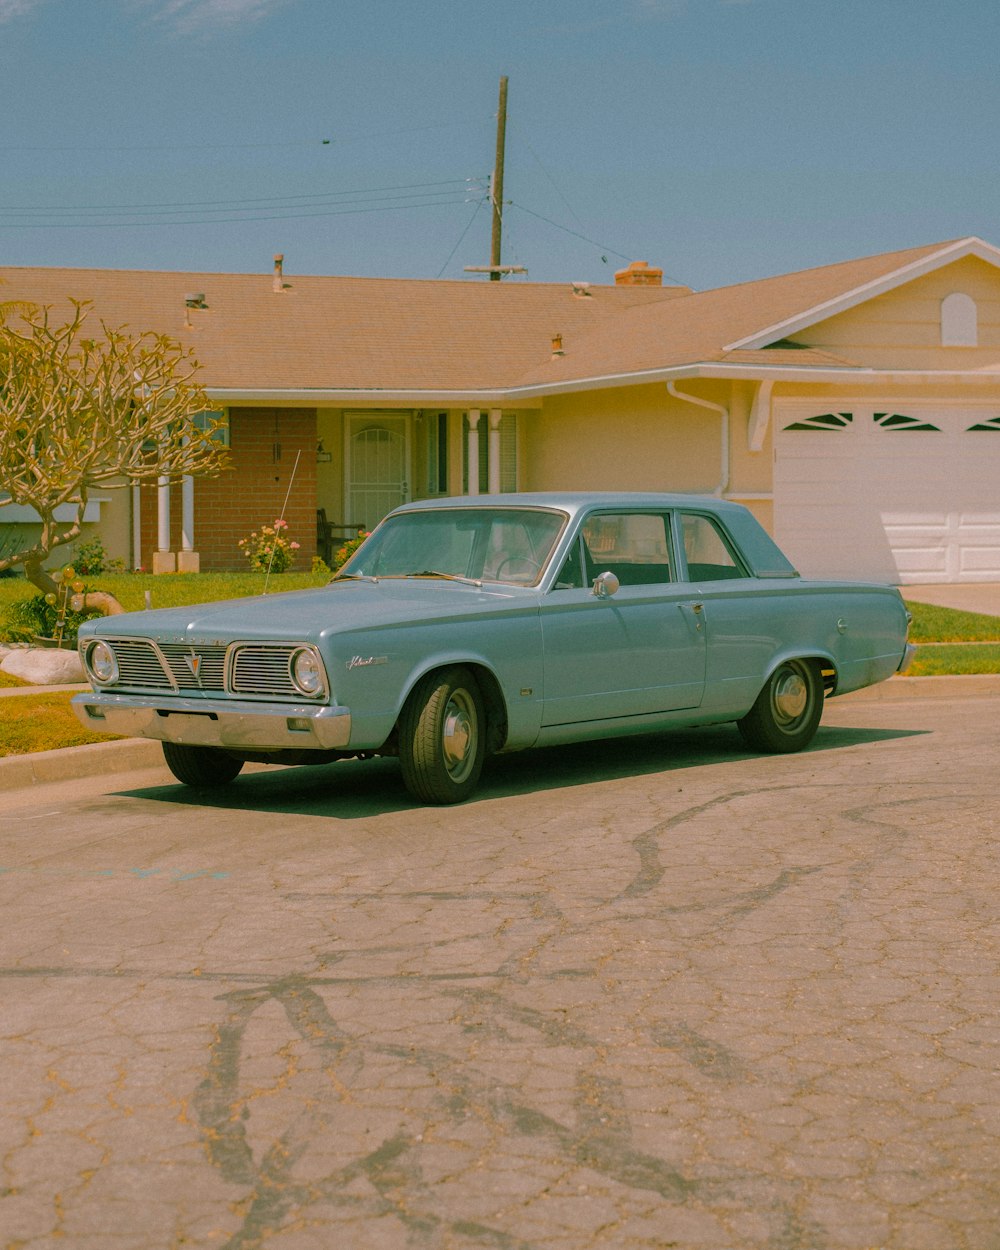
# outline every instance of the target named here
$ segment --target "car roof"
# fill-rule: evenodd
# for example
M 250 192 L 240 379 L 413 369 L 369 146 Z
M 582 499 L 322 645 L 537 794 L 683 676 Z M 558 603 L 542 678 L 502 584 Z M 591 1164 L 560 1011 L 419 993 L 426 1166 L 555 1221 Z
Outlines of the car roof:
M 411 502 L 396 509 L 390 516 L 415 511 L 488 507 L 505 508 L 527 507 L 556 509 L 567 514 L 572 522 L 589 511 L 606 508 L 647 509 L 681 508 L 711 513 L 720 518 L 736 542 L 751 571 L 758 577 L 779 578 L 798 577 L 797 571 L 760 523 L 744 505 L 713 496 L 681 493 L 633 492 L 520 492 L 494 495 L 457 496 Z
M 415 501 L 402 505 L 393 511 L 400 512 L 430 508 L 475 507 L 547 507 L 559 509 L 573 514 L 596 507 L 661 508 L 691 507 L 702 508 L 719 513 L 738 513 L 744 511 L 741 505 L 709 495 L 662 492 L 565 492 L 525 492 L 456 496 Z

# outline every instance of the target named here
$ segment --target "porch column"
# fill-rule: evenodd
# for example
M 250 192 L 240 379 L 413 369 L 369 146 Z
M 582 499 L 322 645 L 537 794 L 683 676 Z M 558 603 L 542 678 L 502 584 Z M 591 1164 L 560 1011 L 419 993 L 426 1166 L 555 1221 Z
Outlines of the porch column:
M 133 484 L 131 488 L 131 566 L 133 570 L 140 568 L 142 564 L 141 508 L 141 487 L 137 484 Z
M 157 548 L 153 554 L 153 573 L 164 573 L 176 571 L 176 555 L 170 551 L 170 484 L 168 476 L 163 475 L 158 478 L 157 491 Z
M 494 409 L 489 411 L 488 479 L 490 494 L 500 493 L 501 487 L 501 446 L 500 425 L 502 410 Z
M 200 572 L 200 557 L 194 549 L 193 537 L 194 523 L 194 478 L 190 475 L 185 475 L 182 479 L 182 548 L 177 557 L 177 568 L 179 572 Z
M 467 449 L 468 471 L 468 496 L 480 494 L 479 485 L 479 431 L 478 427 L 481 413 L 479 409 L 470 409 L 468 413 L 469 428 Z

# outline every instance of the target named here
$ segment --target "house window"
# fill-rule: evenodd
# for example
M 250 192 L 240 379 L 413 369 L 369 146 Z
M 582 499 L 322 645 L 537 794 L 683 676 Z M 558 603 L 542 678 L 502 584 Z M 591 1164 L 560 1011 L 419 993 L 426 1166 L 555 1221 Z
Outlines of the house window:
M 448 494 L 448 416 L 447 412 L 428 413 L 425 422 L 426 437 L 427 491 L 428 496 Z
M 192 423 L 198 430 L 207 431 L 215 422 L 216 426 L 212 433 L 212 440 L 225 447 L 230 446 L 230 426 L 228 410 L 205 410 L 195 415 Z
M 500 438 L 500 490 L 504 493 L 515 492 L 517 487 L 516 413 L 502 415 L 499 426 Z M 484 411 L 480 417 L 478 425 L 478 473 L 479 493 L 489 493 L 489 415 Z M 463 493 L 469 493 L 469 421 L 466 415 L 463 419 Z
M 952 293 L 941 301 L 941 346 L 969 346 L 974 347 L 978 345 L 978 320 L 977 305 L 971 297 L 963 293 Z

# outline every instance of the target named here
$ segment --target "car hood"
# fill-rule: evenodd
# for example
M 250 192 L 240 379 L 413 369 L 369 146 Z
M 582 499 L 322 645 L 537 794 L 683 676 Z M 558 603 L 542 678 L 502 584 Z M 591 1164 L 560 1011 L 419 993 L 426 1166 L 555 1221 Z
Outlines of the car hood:
M 86 622 L 80 629 L 80 639 L 97 636 L 121 636 L 151 638 L 158 641 L 213 642 L 262 639 L 277 640 L 317 639 L 327 634 L 463 615 L 493 614 L 499 611 L 520 610 L 537 603 L 538 590 L 496 585 L 475 586 L 442 579 L 387 579 L 372 581 L 337 580 L 322 588 L 123 614 Z

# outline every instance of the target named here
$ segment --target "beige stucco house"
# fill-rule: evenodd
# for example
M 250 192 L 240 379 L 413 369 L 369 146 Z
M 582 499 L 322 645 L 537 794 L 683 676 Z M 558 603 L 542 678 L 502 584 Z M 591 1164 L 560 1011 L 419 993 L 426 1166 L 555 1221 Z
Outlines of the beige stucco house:
M 212 402 L 227 416 L 233 468 L 223 479 L 108 493 L 95 520 L 108 547 L 136 566 L 240 568 L 237 539 L 286 505 L 292 533 L 312 553 L 318 508 L 334 523 L 369 526 L 404 499 L 495 490 L 652 489 L 714 493 L 746 503 L 775 535 L 803 573 L 904 583 L 1000 580 L 1000 250 L 976 238 L 965 238 L 704 292 L 663 285 L 661 272 L 639 261 L 617 274 L 615 286 L 288 276 L 280 268 L 262 275 L 0 268 L 3 296 L 62 306 L 68 297 L 91 300 L 104 321 L 170 333 L 195 349 Z M 30 522 L 0 506 L 0 525 Z

